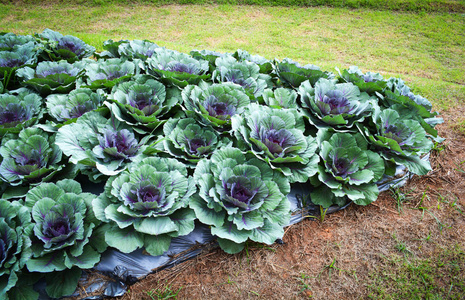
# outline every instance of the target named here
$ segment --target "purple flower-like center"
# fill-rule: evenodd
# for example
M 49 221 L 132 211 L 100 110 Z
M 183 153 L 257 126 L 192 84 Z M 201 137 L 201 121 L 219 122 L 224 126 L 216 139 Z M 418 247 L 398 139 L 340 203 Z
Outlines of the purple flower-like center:
M 349 161 L 347 159 L 339 158 L 340 159 L 336 159 L 333 163 L 333 170 L 335 171 L 335 175 L 343 176 L 344 177 L 346 175 L 350 165 Z
M 47 224 L 47 225 L 44 231 L 44 235 L 49 238 L 52 238 L 60 236 L 69 234 L 71 230 L 70 225 L 69 219 L 65 217 L 59 217 L 51 224 Z
M 162 199 L 163 201 L 164 195 L 164 193 L 154 186 L 149 185 L 149 186 L 140 187 L 139 189 L 130 191 L 134 194 L 137 195 L 137 201 L 140 202 L 156 202 L 159 204 Z
M 401 143 L 403 140 L 401 136 L 402 132 L 397 126 L 391 124 L 387 126 L 384 131 L 384 136 L 388 138 L 392 139 L 399 143 Z
M 350 102 L 343 94 L 340 90 L 333 90 L 329 91 L 316 103 L 320 110 L 324 115 L 337 115 L 346 113 L 350 113 L 352 109 Z M 327 108 L 329 105 L 329 109 Z
M 19 122 L 24 121 L 28 119 L 28 114 L 26 109 L 18 103 L 9 103 L 3 111 L 0 111 L 0 125 L 16 122 Z
M 82 104 L 80 104 L 73 107 L 69 112 L 69 117 L 72 118 L 77 118 L 81 116 L 85 113 L 94 109 L 94 107 L 91 101 L 89 101 Z
M 204 139 L 200 138 L 195 138 L 188 141 L 189 148 L 189 151 L 193 154 L 197 153 L 197 150 L 198 148 L 207 146 L 207 142 Z
M 219 102 L 217 98 L 215 96 L 211 95 L 204 101 L 203 105 L 204 107 L 208 112 L 210 116 L 215 117 L 222 119 L 225 119 L 235 114 L 236 113 L 236 109 L 234 106 L 224 102 Z
M 256 194 L 252 191 L 251 191 L 239 183 L 233 183 L 227 186 L 230 188 L 229 192 L 231 197 L 232 197 L 243 203 L 249 204 L 250 199 Z
M 65 49 L 70 51 L 76 54 L 76 55 L 80 55 L 83 51 L 83 47 L 77 43 L 67 40 L 61 39 L 58 44 L 57 48 L 60 49 Z
M 117 131 L 107 130 L 105 133 L 103 138 L 100 138 L 100 146 L 105 149 L 106 148 L 116 148 L 118 154 L 123 154 L 126 156 L 130 157 L 134 156 L 137 151 L 139 147 L 138 143 L 133 134 L 126 129 L 121 129 L 123 130 Z

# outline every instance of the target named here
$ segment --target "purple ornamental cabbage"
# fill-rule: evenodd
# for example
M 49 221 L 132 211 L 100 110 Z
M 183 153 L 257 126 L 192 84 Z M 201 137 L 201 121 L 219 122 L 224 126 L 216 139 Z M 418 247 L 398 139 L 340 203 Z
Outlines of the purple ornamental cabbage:
M 19 133 L 24 128 L 26 128 L 36 124 L 43 114 L 43 110 L 41 107 L 42 101 L 41 97 L 36 94 L 23 91 L 18 95 L 4 94 L 0 94 L 0 137 L 7 133 Z

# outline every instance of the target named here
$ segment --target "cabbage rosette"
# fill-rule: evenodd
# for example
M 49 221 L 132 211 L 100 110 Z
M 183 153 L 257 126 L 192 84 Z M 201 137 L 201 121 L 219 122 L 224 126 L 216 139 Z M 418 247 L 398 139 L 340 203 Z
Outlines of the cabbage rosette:
M 39 128 L 27 128 L 22 130 L 17 138 L 13 138 L 2 142 L 0 149 L 0 154 L 3 158 L 0 167 L 0 177 L 5 181 L 14 186 L 22 184 L 36 185 L 44 181 L 48 181 L 59 171 L 63 169 L 64 163 L 61 162 L 62 158 L 62 153 L 59 147 L 55 143 L 55 135 L 51 135 Z
M 154 157 L 148 157 L 130 166 L 128 170 L 115 177 L 111 177 L 105 185 L 105 191 L 93 201 L 95 215 L 102 221 L 110 224 L 105 233 L 105 241 L 111 246 L 125 253 L 129 253 L 143 247 L 151 255 L 160 255 L 167 251 L 173 237 L 186 235 L 194 229 L 194 212 L 188 208 L 189 198 L 197 191 L 192 177 L 188 176 L 186 167 L 175 159 Z
M 132 126 L 142 126 L 151 129 L 155 129 L 166 121 L 167 117 L 163 117 L 174 111 L 181 99 L 180 92 L 177 88 L 168 88 L 167 90 L 163 84 L 146 75 L 139 75 L 133 80 L 121 83 L 114 87 L 112 92 L 108 99 L 107 105 L 118 120 L 126 123 Z
M 107 59 L 105 60 L 101 59 L 96 62 L 87 64 L 86 69 L 86 74 L 87 80 L 86 82 L 87 86 L 79 86 L 82 87 L 87 87 L 95 90 L 100 88 L 105 89 L 111 89 L 117 84 L 121 82 L 130 80 L 134 75 L 138 74 L 139 70 L 134 62 L 116 58 L 111 59 Z
M 271 61 L 259 55 L 253 55 L 248 52 L 244 50 L 238 49 L 233 55 L 233 57 L 237 59 L 239 61 L 245 61 L 252 62 L 259 66 L 260 72 L 260 73 L 267 74 L 271 74 L 273 70 L 273 65 Z
M 277 88 L 275 89 L 265 89 L 262 95 L 263 100 L 264 104 L 270 107 L 279 109 L 284 108 L 288 109 L 291 108 L 298 108 L 297 101 L 298 94 L 293 89 L 283 88 Z
M 269 75 L 260 73 L 260 67 L 255 63 L 248 61 L 238 61 L 232 56 L 225 55 L 225 56 L 216 59 L 215 63 L 216 65 L 216 69 L 212 75 L 214 81 L 221 82 L 231 82 L 242 86 L 250 97 L 255 98 L 261 96 L 265 88 L 272 87 L 271 78 Z
M 37 62 L 38 51 L 37 50 L 34 42 L 29 42 L 23 45 L 14 47 L 11 51 L 0 51 L 0 80 L 4 82 L 5 88 L 13 89 L 14 88 L 19 87 L 20 80 L 15 76 L 16 70 L 22 67 L 35 65 Z
M 11 51 L 30 42 L 35 42 L 35 40 L 32 36 L 28 35 L 17 35 L 13 33 L 0 33 L 0 51 Z
M 0 299 L 8 299 L 8 293 L 12 299 L 17 299 L 8 292 L 14 293 L 14 287 L 19 284 L 18 277 L 21 276 L 21 271 L 32 254 L 31 249 L 31 242 L 27 233 L 31 231 L 33 226 L 31 222 L 31 217 L 28 209 L 16 201 L 10 202 L 0 198 Z M 21 294 L 37 298 L 37 293 L 29 290 L 26 292 L 22 286 Z
M 248 239 L 259 243 L 272 244 L 277 239 L 282 237 L 284 233 L 283 226 L 288 225 L 290 218 L 290 203 L 286 196 L 290 190 L 290 184 L 281 173 L 273 171 L 268 164 L 252 156 L 247 156 L 236 148 L 227 147 L 216 151 L 210 159 L 204 159 L 199 162 L 194 173 L 194 178 L 199 188 L 199 194 L 194 196 L 188 205 L 194 210 L 197 218 L 203 223 L 211 226 L 211 233 L 218 237 L 219 246 L 227 253 L 236 253 L 241 251 Z
M 145 148 L 144 143 L 152 136 L 148 135 L 139 142 L 136 137 L 131 128 L 113 118 L 107 119 L 98 112 L 93 111 L 82 115 L 76 122 L 64 126 L 59 129 L 56 138 L 56 143 L 73 164 L 77 164 L 81 171 L 89 176 L 89 180 L 100 181 L 102 175 L 111 176 L 116 175 L 124 170 L 128 164 L 134 160 L 138 154 L 141 154 Z
M 347 198 L 355 203 L 359 205 L 367 205 L 376 200 L 378 196 L 379 192 L 376 182 L 384 176 L 384 163 L 381 157 L 376 153 L 367 149 L 367 142 L 360 133 L 354 133 L 356 134 L 335 132 L 330 129 L 321 129 L 317 135 L 317 139 L 320 145 L 320 155 L 323 163 L 318 166 L 318 186 L 310 193 L 312 202 L 325 208 L 335 204 L 342 207 L 346 202 Z
M 138 59 L 142 61 L 145 61 L 156 53 L 155 50 L 161 48 L 154 43 L 147 40 L 132 40 L 132 41 L 120 43 L 118 46 L 118 57 L 125 58 L 129 60 L 133 60 Z
M 190 85 L 185 88 L 182 92 L 182 97 L 184 105 L 188 115 L 196 116 L 203 125 L 210 125 L 216 129 L 221 130 L 225 130 L 229 128 L 231 124 L 231 117 L 236 114 L 240 114 L 244 112 L 246 106 L 250 103 L 250 99 L 241 86 L 231 83 L 224 83 L 209 85 L 202 81 L 198 86 Z
M 56 121 L 60 123 L 71 123 L 87 112 L 95 110 L 101 107 L 106 99 L 105 93 L 101 90 L 94 92 L 88 88 L 78 88 L 68 93 L 70 94 L 55 94 L 49 95 L 46 99 L 46 105 L 48 114 Z
M 36 91 L 41 95 L 45 97 L 46 96 L 53 93 L 61 93 L 63 94 L 68 93 L 76 87 L 76 82 L 84 73 L 85 62 L 78 62 L 71 64 L 65 61 L 58 62 L 40 62 L 35 69 L 29 67 L 21 68 L 15 74 L 22 79 L 22 85 Z
M 337 84 L 333 81 L 325 79 L 321 79 L 315 85 L 314 89 L 308 81 L 302 83 L 299 88 L 299 92 L 301 97 L 301 103 L 304 113 L 309 117 L 309 121 L 318 128 L 323 128 L 332 127 L 336 130 L 341 131 L 351 130 L 355 122 L 363 122 L 365 118 L 371 114 L 372 110 L 372 106 L 370 98 L 367 93 L 361 93 L 357 86 L 350 83 L 345 83 Z
M 19 133 L 24 128 L 30 127 L 38 122 L 43 116 L 42 98 L 35 93 L 31 93 L 26 90 L 22 90 L 18 95 L 6 94 L 0 94 L 0 137 L 7 133 Z
M 186 54 L 160 48 L 160 50 L 154 55 L 146 60 L 147 68 L 148 73 L 155 76 L 157 79 L 168 85 L 172 85 L 183 88 L 190 84 L 197 84 L 203 80 L 207 80 L 210 78 L 210 74 L 206 74 L 209 69 L 208 62 L 203 60 L 197 60 Z
M 256 157 L 270 164 L 271 167 L 283 173 L 291 183 L 296 182 L 305 182 L 317 172 L 317 165 L 320 158 L 316 154 L 316 150 L 318 146 L 316 141 L 313 137 L 304 135 L 305 127 L 303 117 L 296 109 L 274 109 L 256 104 L 250 104 L 244 114 L 240 115 L 235 115 L 232 120 L 232 130 L 237 138 L 244 143 L 245 147 L 249 148 Z
M 355 66 L 351 66 L 349 69 L 345 69 L 341 72 L 338 73 L 340 74 L 339 81 L 341 83 L 352 83 L 359 88 L 360 92 L 365 92 L 371 96 L 375 96 L 377 92 L 378 93 L 382 93 L 387 85 L 381 74 L 377 73 L 369 72 L 363 73 L 359 68 Z
M 193 118 L 186 118 L 184 119 L 172 119 L 165 123 L 163 129 L 165 138 L 163 140 L 163 149 L 172 156 L 185 162 L 188 167 L 194 168 L 200 159 L 210 157 L 214 151 L 223 147 L 232 145 L 232 141 L 225 137 L 221 137 L 217 131 L 210 126 L 200 126 Z
M 275 61 L 275 72 L 283 85 L 290 88 L 297 88 L 305 81 L 309 81 L 310 85 L 314 86 L 319 79 L 324 78 L 329 79 L 333 79 L 335 75 L 330 72 L 325 71 L 321 71 L 319 67 L 311 64 L 309 64 L 302 66 L 298 63 L 288 58 L 286 58 L 281 61 Z
M 386 175 L 395 175 L 396 165 L 402 165 L 407 167 L 410 172 L 419 175 L 425 175 L 432 169 L 428 160 L 422 160 L 421 156 L 431 151 L 433 144 L 431 140 L 426 137 L 426 132 L 418 121 L 409 119 L 402 118 L 396 110 L 390 109 L 381 110 L 380 108 L 376 108 L 373 117 L 373 121 L 376 127 L 370 130 L 368 127 L 362 127 L 363 132 L 377 152 L 382 156 L 386 163 Z
M 30 233 L 32 256 L 25 264 L 30 272 L 51 273 L 45 275 L 47 283 L 46 290 L 49 296 L 57 298 L 72 294 L 75 290 L 83 269 L 89 269 L 99 262 L 101 253 L 108 247 L 101 236 L 103 230 L 94 228 L 100 223 L 95 217 L 91 205 L 95 195 L 88 193 L 83 193 L 80 184 L 73 180 L 67 179 L 53 183 L 44 183 L 30 190 L 26 195 L 25 204 L 31 211 L 34 227 Z M 56 280 L 61 277 L 67 280 Z
M 63 36 L 62 34 L 49 29 L 46 29 L 41 33 L 36 36 L 41 39 L 41 44 L 42 42 L 44 52 L 41 54 L 42 59 L 54 61 L 65 60 L 70 63 L 72 63 L 92 56 L 96 50 L 95 47 L 89 45 L 84 42 L 80 39 L 74 36 L 70 35 Z

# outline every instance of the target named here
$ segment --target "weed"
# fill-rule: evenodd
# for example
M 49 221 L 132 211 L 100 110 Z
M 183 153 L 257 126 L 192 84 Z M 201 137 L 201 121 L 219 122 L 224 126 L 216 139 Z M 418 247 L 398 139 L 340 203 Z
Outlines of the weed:
M 167 285 L 162 289 L 158 289 L 152 290 L 147 292 L 147 295 L 153 300 L 173 299 L 177 299 L 178 294 L 182 288 L 182 287 L 177 290 L 178 291 L 173 291 L 171 285 Z
M 306 279 L 312 278 L 310 277 L 304 273 L 300 273 L 300 278 L 298 278 L 299 282 L 300 290 L 299 294 L 302 294 L 307 295 L 308 298 L 312 298 L 312 290 L 309 284 L 306 283 Z
M 397 209 L 399 213 L 403 213 L 403 206 L 404 202 L 407 202 L 411 200 L 411 198 L 409 195 L 413 190 L 407 191 L 409 192 L 404 192 L 399 188 L 391 188 L 390 191 L 393 198 L 395 199 L 396 203 Z

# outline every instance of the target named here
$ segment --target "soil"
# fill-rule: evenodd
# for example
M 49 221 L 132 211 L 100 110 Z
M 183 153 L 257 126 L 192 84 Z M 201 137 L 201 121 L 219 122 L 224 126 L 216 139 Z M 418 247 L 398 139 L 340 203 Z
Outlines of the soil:
M 465 249 L 465 192 L 465 137 L 456 132 L 451 124 L 458 117 L 452 112 L 441 115 L 447 122 L 438 126 L 439 134 L 446 139 L 441 150 L 433 151 L 430 158 L 433 170 L 426 176 L 415 176 L 400 190 L 405 197 L 397 199 L 391 191 L 382 192 L 377 201 L 366 207 L 351 205 L 347 209 L 325 216 L 324 220 L 308 219 L 287 228 L 283 239 L 284 243 L 267 246 L 252 244 L 239 254 L 229 255 L 217 248 L 172 268 L 152 274 L 129 287 L 128 292 L 117 300 L 152 299 L 149 294 L 165 290 L 178 291 L 177 299 L 244 299 L 248 298 L 267 299 L 353 299 L 368 298 L 373 289 L 373 274 L 382 270 L 388 273 L 391 267 L 387 258 L 399 254 L 399 245 L 403 245 L 411 255 L 423 258 L 433 257 L 441 248 L 458 246 Z

